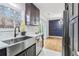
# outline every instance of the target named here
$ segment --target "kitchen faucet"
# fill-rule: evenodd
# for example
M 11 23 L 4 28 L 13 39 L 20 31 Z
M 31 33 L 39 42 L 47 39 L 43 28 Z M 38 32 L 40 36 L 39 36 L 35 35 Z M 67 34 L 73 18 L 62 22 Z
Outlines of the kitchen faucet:
M 20 31 L 20 28 L 19 27 L 15 27 L 14 32 L 14 37 L 16 37 Z M 18 30 L 17 31 L 17 29 L 18 29 Z M 17 34 L 17 32 L 18 32 L 18 33 Z

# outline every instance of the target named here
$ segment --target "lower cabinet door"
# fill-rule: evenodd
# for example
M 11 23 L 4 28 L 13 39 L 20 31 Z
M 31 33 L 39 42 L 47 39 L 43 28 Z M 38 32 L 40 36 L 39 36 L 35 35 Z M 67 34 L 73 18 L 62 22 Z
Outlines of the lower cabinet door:
M 33 45 L 20 53 L 15 56 L 36 56 L 36 44 Z
M 36 56 L 36 44 L 34 44 L 34 45 L 27 49 L 27 56 Z
M 7 56 L 7 52 L 5 47 L 4 49 L 0 49 L 0 56 Z

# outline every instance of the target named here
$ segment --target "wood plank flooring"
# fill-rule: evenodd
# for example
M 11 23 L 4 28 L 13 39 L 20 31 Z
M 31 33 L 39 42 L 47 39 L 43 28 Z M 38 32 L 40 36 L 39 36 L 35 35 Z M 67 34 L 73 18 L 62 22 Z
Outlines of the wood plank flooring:
M 62 50 L 62 37 L 55 36 L 52 36 L 48 37 L 48 38 L 44 40 L 44 47 L 52 50 L 61 52 Z

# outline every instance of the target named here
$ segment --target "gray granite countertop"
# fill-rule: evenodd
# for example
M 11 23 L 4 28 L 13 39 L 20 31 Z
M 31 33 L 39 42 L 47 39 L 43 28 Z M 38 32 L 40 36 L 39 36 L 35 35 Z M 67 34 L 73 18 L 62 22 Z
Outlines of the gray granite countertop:
M 39 33 L 39 34 L 27 34 L 23 36 L 22 35 L 19 35 L 17 37 L 11 37 L 11 38 L 8 38 L 10 40 L 10 39 L 16 39 L 16 38 L 25 37 L 25 36 L 29 36 L 29 37 L 35 38 L 36 36 L 42 35 L 42 33 Z M 0 41 L 0 49 L 6 48 L 10 46 L 12 46 L 12 45 L 10 45 L 3 42 L 2 41 Z M 18 42 L 14 44 L 17 44 L 21 42 Z M 21 41 L 22 43 L 23 41 Z M 13 44 L 13 45 L 15 45 Z M 27 39 L 28 40 L 28 39 Z
M 36 34 L 28 33 L 27 32 L 26 36 L 35 37 L 42 35 L 43 33 Z
M 5 43 L 0 41 L 0 49 L 2 49 L 9 46 L 8 45 L 8 44 Z

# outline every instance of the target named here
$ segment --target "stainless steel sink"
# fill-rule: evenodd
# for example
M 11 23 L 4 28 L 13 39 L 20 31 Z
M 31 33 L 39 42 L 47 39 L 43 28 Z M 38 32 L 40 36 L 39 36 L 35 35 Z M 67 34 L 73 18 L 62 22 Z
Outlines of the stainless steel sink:
M 2 41 L 3 42 L 9 44 L 9 45 L 12 44 L 25 40 L 30 38 L 32 37 L 26 36 L 24 37 L 13 39 Z

